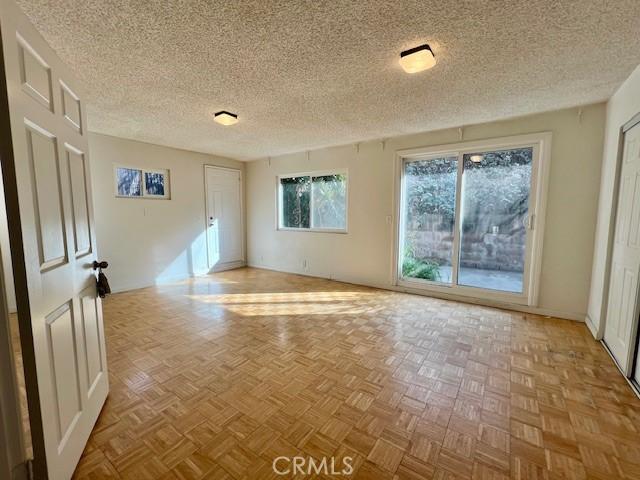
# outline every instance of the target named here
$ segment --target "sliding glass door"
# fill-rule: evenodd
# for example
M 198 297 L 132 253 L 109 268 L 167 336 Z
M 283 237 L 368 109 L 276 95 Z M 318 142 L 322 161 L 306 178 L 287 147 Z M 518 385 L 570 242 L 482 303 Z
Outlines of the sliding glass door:
M 417 279 L 446 284 L 453 284 L 452 268 L 454 259 L 453 241 L 455 228 L 456 192 L 458 161 L 457 156 L 443 156 L 435 158 L 405 162 L 404 167 L 404 189 L 403 220 L 404 229 L 403 242 L 402 277 L 410 279 Z
M 534 215 L 538 199 L 537 188 L 541 146 L 540 141 L 528 144 L 509 146 L 458 145 L 458 149 L 443 153 L 413 153 L 401 159 L 398 246 L 398 274 L 399 284 L 417 288 L 431 289 L 480 298 L 488 298 L 526 304 L 531 304 L 531 269 L 534 264 L 534 231 Z
M 461 195 L 460 230 L 461 234 L 459 255 L 458 284 L 472 287 L 519 293 L 523 292 L 528 227 L 529 197 L 531 186 L 532 147 L 515 149 L 464 154 Z

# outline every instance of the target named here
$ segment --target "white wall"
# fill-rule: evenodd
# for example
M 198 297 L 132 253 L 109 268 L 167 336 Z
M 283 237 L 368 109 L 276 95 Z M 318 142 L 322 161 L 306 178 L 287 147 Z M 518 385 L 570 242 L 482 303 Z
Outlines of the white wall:
M 113 137 L 89 133 L 89 153 L 92 181 L 98 254 L 101 260 L 107 260 L 110 264 L 106 273 L 113 291 L 119 291 L 179 280 L 195 274 L 202 274 L 208 271 L 206 254 L 205 217 L 204 164 L 244 169 L 244 163 L 229 159 Z M 114 163 L 135 167 L 163 169 L 170 169 L 171 200 L 116 198 L 114 194 Z
M 380 287 L 392 286 L 393 202 L 394 162 L 396 150 L 460 142 L 459 129 L 439 131 L 389 139 L 383 150 L 381 141 L 362 143 L 358 154 L 354 145 L 328 148 L 310 152 L 308 161 L 305 153 L 291 154 L 264 160 L 251 161 L 247 167 L 247 219 L 248 261 L 250 265 L 335 279 Z M 498 122 L 464 127 L 464 141 L 546 131 L 553 132 L 551 166 L 538 312 L 569 318 L 584 320 L 587 310 L 603 143 L 605 104 L 582 107 L 582 116 L 577 108 L 541 114 Z M 276 231 L 276 175 L 331 168 L 349 168 L 349 234 Z
M 635 115 L 640 112 L 640 65 L 621 86 L 607 103 L 604 150 L 601 178 L 597 225 L 590 296 L 589 301 L 587 323 L 598 340 L 603 337 L 606 310 L 607 258 L 612 230 L 614 191 L 618 174 L 617 169 L 620 134 L 621 127 Z

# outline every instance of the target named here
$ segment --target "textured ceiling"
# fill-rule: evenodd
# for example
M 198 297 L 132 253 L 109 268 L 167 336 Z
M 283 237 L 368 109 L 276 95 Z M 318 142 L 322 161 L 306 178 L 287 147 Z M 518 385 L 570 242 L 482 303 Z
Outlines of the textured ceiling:
M 242 159 L 248 159 L 486 121 L 606 100 L 640 61 L 640 0 L 408 0 L 404 1 L 362 0 L 147 1 L 135 0 L 17 0 L 20 5 L 55 50 L 85 84 L 88 100 L 89 129 L 97 132 Z M 431 70 L 414 75 L 405 74 L 397 62 L 400 51 L 425 42 L 431 44 L 439 64 Z M 222 109 L 238 113 L 241 122 L 230 128 L 214 123 L 211 114 Z

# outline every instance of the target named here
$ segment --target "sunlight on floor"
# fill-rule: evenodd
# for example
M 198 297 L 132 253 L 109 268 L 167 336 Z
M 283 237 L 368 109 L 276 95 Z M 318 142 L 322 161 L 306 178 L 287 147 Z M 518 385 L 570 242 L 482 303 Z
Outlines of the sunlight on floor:
M 187 285 L 191 286 L 196 285 L 210 285 L 210 279 L 209 275 L 204 275 L 202 276 L 198 276 L 186 278 L 182 280 L 171 282 L 167 282 L 161 284 L 165 287 L 172 286 Z M 216 283 L 221 284 L 228 285 L 239 284 L 239 282 L 221 276 L 220 278 L 216 278 Z
M 188 298 L 207 304 L 217 304 L 234 313 L 245 316 L 284 315 L 300 315 L 343 314 L 359 314 L 367 312 L 371 313 L 379 310 L 379 307 L 372 308 L 368 301 L 374 294 L 367 292 L 360 292 L 326 291 L 324 292 L 293 292 L 234 294 L 223 294 L 187 295 Z

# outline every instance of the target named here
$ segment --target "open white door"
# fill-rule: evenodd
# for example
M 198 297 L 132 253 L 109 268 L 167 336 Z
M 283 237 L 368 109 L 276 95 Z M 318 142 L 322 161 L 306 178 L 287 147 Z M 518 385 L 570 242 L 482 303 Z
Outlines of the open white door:
M 612 258 L 604 340 L 620 367 L 628 377 L 631 373 L 633 352 L 635 344 L 639 310 L 638 297 L 640 266 L 640 122 L 625 132 L 620 178 Z
M 92 265 L 96 255 L 84 103 L 77 83 L 69 71 L 12 0 L 0 0 L 0 18 L 4 71 L 0 95 L 1 155 L 18 310 L 34 451 L 34 471 L 36 478 L 69 479 L 72 475 L 108 393 L 108 380 L 101 304 L 96 295 L 96 280 Z

